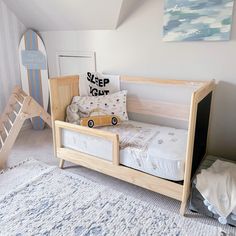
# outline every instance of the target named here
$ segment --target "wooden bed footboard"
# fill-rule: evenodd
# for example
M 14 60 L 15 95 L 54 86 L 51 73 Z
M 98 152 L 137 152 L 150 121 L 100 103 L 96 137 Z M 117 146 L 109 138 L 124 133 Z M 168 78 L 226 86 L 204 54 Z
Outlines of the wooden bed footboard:
M 182 199 L 180 213 L 184 216 L 186 206 L 190 193 L 191 179 L 204 157 L 207 153 L 207 146 L 210 116 L 212 97 L 212 95 L 215 89 L 215 81 L 211 80 L 210 82 L 207 82 L 192 94 L 190 111 L 189 120 L 188 135 L 187 144 L 186 159 L 185 166 L 184 183 Z M 202 133 L 202 135 L 198 134 Z
M 69 105 L 73 97 L 79 94 L 78 90 L 79 86 L 79 76 L 67 76 L 65 77 L 53 78 L 49 80 L 50 86 L 51 110 L 53 129 L 54 148 L 55 156 L 60 159 L 60 166 L 62 169 L 65 160 L 97 171 L 114 177 L 139 186 L 162 194 L 181 201 L 180 213 L 184 215 L 185 210 L 190 191 L 191 178 L 197 167 L 200 163 L 207 151 L 207 138 L 209 126 L 211 104 L 212 96 L 215 86 L 214 80 L 205 82 L 203 81 L 185 81 L 152 79 L 132 77 L 121 77 L 122 80 L 128 83 L 137 83 L 154 85 L 159 84 L 166 84 L 176 86 L 189 86 L 196 85 L 197 89 L 192 94 L 190 107 L 182 106 L 168 103 L 168 110 L 166 107 L 166 103 L 158 102 L 148 105 L 147 100 L 139 101 L 139 107 L 136 109 L 137 102 L 131 99 L 127 108 L 133 111 L 148 114 L 152 114 L 169 118 L 172 117 L 182 120 L 187 120 L 188 124 L 188 132 L 184 179 L 183 184 L 164 179 L 121 165 L 119 161 L 119 136 L 116 134 L 96 129 L 79 126 L 65 122 L 66 107 Z M 63 147 L 61 139 L 61 133 L 62 129 L 68 130 L 105 139 L 111 141 L 112 145 L 112 161 L 107 161 L 91 155 Z M 160 110 L 153 113 L 153 108 Z

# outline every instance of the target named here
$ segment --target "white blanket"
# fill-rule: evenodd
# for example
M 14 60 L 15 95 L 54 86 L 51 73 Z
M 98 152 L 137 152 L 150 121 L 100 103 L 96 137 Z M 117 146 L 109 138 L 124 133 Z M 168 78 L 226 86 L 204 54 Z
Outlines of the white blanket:
M 225 218 L 231 214 L 236 207 L 236 164 L 228 162 L 218 160 L 213 163 L 213 165 L 206 170 L 202 170 L 200 174 L 197 175 L 197 182 L 196 186 L 199 191 L 206 200 L 213 206 L 216 213 Z
M 87 72 L 87 73 L 80 76 L 79 89 L 80 96 L 98 96 L 110 94 L 120 91 L 120 76 L 118 75 L 106 75 L 96 72 Z

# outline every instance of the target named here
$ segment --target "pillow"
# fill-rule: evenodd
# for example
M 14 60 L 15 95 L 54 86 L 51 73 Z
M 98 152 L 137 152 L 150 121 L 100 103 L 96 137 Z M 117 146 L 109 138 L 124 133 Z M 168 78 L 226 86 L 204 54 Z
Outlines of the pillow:
M 80 119 L 86 117 L 90 116 L 91 113 L 96 110 L 100 110 L 103 114 L 110 115 L 115 115 L 119 117 L 121 121 L 129 120 L 128 119 L 126 104 L 127 92 L 128 91 L 124 90 L 123 91 L 115 92 L 117 93 L 101 96 L 96 97 L 90 96 L 75 96 L 72 101 L 71 106 L 70 104 L 67 108 L 67 121 L 71 123 L 78 124 L 80 123 Z
M 120 76 L 118 75 L 106 75 L 96 72 L 87 72 L 86 74 L 82 74 L 80 75 L 79 84 L 79 92 L 80 96 L 99 96 L 111 94 L 120 91 Z

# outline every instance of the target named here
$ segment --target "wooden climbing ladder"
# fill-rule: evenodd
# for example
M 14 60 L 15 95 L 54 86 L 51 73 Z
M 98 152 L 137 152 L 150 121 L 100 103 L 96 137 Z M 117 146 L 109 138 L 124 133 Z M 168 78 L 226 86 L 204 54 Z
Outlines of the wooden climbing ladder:
M 44 110 L 42 106 L 37 103 L 33 98 L 25 93 L 19 86 L 15 87 L 6 107 L 0 119 L 0 169 L 4 167 L 6 160 L 9 155 L 11 149 L 14 144 L 17 137 L 26 119 L 40 116 L 51 128 L 51 119 L 49 114 Z

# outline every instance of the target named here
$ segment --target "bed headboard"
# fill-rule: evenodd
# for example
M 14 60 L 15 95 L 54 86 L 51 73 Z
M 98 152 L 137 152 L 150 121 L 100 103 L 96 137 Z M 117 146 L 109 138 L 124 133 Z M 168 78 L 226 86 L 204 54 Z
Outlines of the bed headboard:
M 52 120 L 57 120 L 64 121 L 66 113 L 65 114 L 66 108 L 69 104 L 70 104 L 73 97 L 79 95 L 79 89 L 78 91 L 79 83 L 79 76 L 63 76 L 65 77 L 61 77 L 51 78 L 49 81 L 50 88 L 50 92 L 51 112 Z

